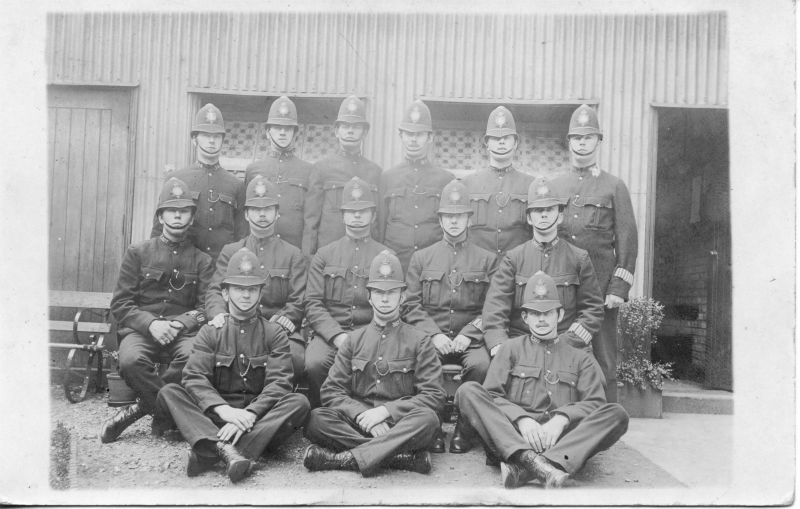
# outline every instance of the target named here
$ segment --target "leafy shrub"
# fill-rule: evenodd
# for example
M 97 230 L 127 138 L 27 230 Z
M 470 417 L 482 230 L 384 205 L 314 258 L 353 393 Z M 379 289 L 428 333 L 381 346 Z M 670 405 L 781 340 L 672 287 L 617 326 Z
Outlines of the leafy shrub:
M 619 335 L 622 343 L 621 347 L 622 355 L 617 367 L 616 375 L 618 381 L 644 389 L 650 386 L 658 390 L 662 389 L 664 379 L 673 380 L 671 363 L 652 362 L 650 356 L 651 347 L 657 340 L 655 333 L 664 318 L 663 305 L 651 298 L 645 297 L 637 297 L 622 305 L 619 312 L 617 326 Z

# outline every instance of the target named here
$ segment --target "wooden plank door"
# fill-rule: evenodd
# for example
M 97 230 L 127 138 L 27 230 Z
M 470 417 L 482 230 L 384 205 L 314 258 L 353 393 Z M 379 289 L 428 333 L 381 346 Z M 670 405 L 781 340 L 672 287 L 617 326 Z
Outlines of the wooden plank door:
M 48 90 L 48 149 L 50 197 L 49 254 L 49 287 L 53 290 L 68 290 L 110 292 L 114 288 L 129 228 L 126 218 L 132 187 L 129 168 L 130 152 L 129 140 L 130 92 L 81 86 L 51 86 Z

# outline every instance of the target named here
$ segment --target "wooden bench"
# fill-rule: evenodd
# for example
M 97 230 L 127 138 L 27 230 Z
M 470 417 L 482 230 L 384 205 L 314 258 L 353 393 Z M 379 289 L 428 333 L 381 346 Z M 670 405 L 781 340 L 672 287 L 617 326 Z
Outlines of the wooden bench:
M 72 321 L 58 320 L 49 320 L 49 330 L 64 333 L 71 332 L 73 341 L 69 343 L 49 342 L 50 349 L 68 351 L 62 384 L 66 398 L 73 403 L 84 401 L 93 377 L 96 391 L 100 393 L 103 389 L 102 379 L 103 371 L 103 351 L 108 348 L 108 342 L 114 330 L 110 312 L 111 293 L 67 291 L 51 291 L 49 295 L 49 306 L 54 309 L 61 308 L 78 309 Z M 90 310 L 99 310 L 102 321 L 96 322 L 81 321 L 83 315 Z M 86 352 L 85 359 L 79 352 Z

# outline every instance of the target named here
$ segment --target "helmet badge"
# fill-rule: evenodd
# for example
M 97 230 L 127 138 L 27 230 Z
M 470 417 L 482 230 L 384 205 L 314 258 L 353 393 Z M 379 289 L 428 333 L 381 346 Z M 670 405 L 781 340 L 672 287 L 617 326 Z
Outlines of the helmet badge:
M 261 197 L 265 196 L 266 192 L 266 186 L 263 181 L 260 181 L 256 184 L 255 188 L 255 192 L 257 196 Z
M 495 122 L 496 122 L 496 126 L 502 128 L 507 122 L 506 116 L 502 112 L 497 115 Z
M 387 278 L 391 275 L 392 271 L 392 269 L 390 263 L 388 259 L 385 259 L 381 264 L 379 268 L 379 272 L 382 278 L 386 279 Z
M 176 184 L 175 184 L 171 191 L 171 195 L 175 197 L 176 198 L 180 198 L 184 192 L 180 185 Z
M 247 275 L 251 273 L 253 269 L 253 265 L 251 261 L 247 258 L 243 258 L 242 262 L 240 264 L 239 268 L 241 273 L 245 275 Z
M 581 125 L 586 125 L 589 121 L 589 117 L 588 113 L 584 110 L 582 110 L 579 115 L 577 119 L 577 122 Z
M 421 113 L 418 107 L 415 106 L 412 110 L 410 114 L 410 118 L 413 123 L 418 123 L 421 117 Z
M 205 117 L 208 123 L 215 123 L 217 119 L 217 117 L 214 111 L 209 109 L 206 113 Z
M 461 198 L 460 194 L 457 190 L 453 190 L 455 191 L 452 191 L 449 197 L 451 202 L 455 204 L 459 202 Z
M 346 109 L 352 113 L 357 111 L 358 107 L 355 101 L 353 100 L 351 100 L 348 104 Z
M 363 192 L 361 188 L 358 184 L 355 184 L 352 189 L 351 195 L 352 199 L 357 201 L 358 200 L 363 196 Z
M 546 196 L 549 192 L 549 190 L 547 186 L 543 185 L 537 188 L 536 191 L 537 196 L 541 196 L 539 197 Z
M 544 284 L 540 282 L 541 283 L 537 283 L 534 289 L 534 292 L 537 298 L 543 298 L 545 297 L 547 293 L 547 289 L 545 285 Z
M 282 116 L 287 116 L 289 112 L 289 109 L 286 103 L 282 103 L 279 107 L 279 114 Z

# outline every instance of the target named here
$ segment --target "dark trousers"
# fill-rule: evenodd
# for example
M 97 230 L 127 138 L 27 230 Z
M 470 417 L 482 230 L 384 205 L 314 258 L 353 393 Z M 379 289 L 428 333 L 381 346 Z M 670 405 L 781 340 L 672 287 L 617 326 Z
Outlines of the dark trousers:
M 592 347 L 593 353 L 601 368 L 606 380 L 605 394 L 607 402 L 616 404 L 617 400 L 616 369 L 617 353 L 617 321 L 618 309 L 609 309 L 604 307 L 605 315 L 600 331 L 595 336 L 592 341 Z
M 292 380 L 293 383 L 297 383 L 303 376 L 305 371 L 305 353 L 306 349 L 305 344 L 302 338 L 289 337 L 289 344 L 291 353 L 294 376 Z
M 213 411 L 202 412 L 192 397 L 180 384 L 170 384 L 163 387 L 158 395 L 157 402 L 156 419 L 167 421 L 167 415 L 174 421 L 183 436 L 196 452 L 203 456 L 216 456 L 215 444 L 218 430 L 225 424 Z M 241 453 L 251 459 L 257 459 L 271 443 L 279 444 L 303 425 L 310 409 L 308 401 L 302 394 L 290 393 L 282 397 L 264 416 L 257 420 L 251 431 L 242 435 L 236 445 Z
M 311 411 L 310 417 L 305 429 L 306 438 L 317 444 L 336 451 L 350 450 L 355 458 L 362 473 L 375 471 L 383 461 L 398 452 L 414 451 L 428 447 L 439 427 L 438 417 L 432 409 L 420 407 L 413 410 L 394 423 L 390 423 L 390 430 L 378 438 L 362 431 L 355 422 L 338 410 L 330 408 L 317 408 Z
M 335 346 L 326 342 L 321 336 L 315 335 L 309 343 L 305 353 L 305 367 L 309 389 L 308 398 L 313 408 L 320 407 L 320 393 L 321 387 L 328 375 L 328 373 L 333 364 L 337 350 Z
M 602 406 L 578 422 L 571 422 L 554 446 L 544 452 L 543 456 L 572 474 L 582 468 L 586 461 L 594 455 L 612 446 L 627 430 L 629 418 L 624 409 L 616 403 L 609 403 Z M 517 430 L 515 426 L 495 403 L 488 391 L 476 383 L 469 382 L 462 385 L 456 393 L 456 402 L 459 406 L 462 417 L 481 438 L 492 454 L 506 461 L 516 452 L 532 448 Z
M 167 346 L 162 346 L 153 339 L 144 336 L 136 332 L 132 332 L 122 339 L 119 349 L 119 368 L 120 374 L 130 388 L 134 390 L 140 397 L 140 404 L 147 413 L 154 412 L 157 393 L 166 383 L 180 383 L 183 368 L 187 361 L 193 346 L 195 335 L 181 335 Z M 172 360 L 163 376 L 159 376 L 154 365 L 163 354 L 168 354 Z
M 462 374 L 462 381 L 473 381 L 482 384 L 486 376 L 490 362 L 490 356 L 485 346 L 481 344 L 476 346 L 470 345 L 463 353 L 453 353 L 445 355 L 438 354 L 442 365 L 447 364 L 458 364 L 463 367 Z

